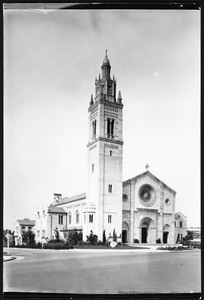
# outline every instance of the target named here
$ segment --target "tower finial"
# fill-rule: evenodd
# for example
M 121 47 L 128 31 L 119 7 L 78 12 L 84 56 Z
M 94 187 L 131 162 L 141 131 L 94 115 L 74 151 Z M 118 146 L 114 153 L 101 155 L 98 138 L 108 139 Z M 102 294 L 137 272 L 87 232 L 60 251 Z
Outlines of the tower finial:
M 105 55 L 107 58 L 107 50 L 105 50 Z

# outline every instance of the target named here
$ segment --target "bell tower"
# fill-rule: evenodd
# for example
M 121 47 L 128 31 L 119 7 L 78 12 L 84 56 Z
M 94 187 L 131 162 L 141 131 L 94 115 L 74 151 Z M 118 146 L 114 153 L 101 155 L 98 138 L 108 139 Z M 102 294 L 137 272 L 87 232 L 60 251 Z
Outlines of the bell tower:
M 83 231 L 83 238 L 85 241 L 87 235 L 89 235 L 91 230 L 97 235 L 99 240 L 103 241 L 103 232 L 105 229 L 106 238 L 113 233 L 113 229 L 118 237 L 122 232 L 122 171 L 123 149 L 122 124 L 123 120 L 122 113 L 123 107 L 121 93 L 119 92 L 116 99 L 116 79 L 110 75 L 111 67 L 106 51 L 101 70 L 101 75 L 95 79 L 95 96 L 91 95 L 88 111 L 89 133 L 87 148 L 88 149 L 87 200 L 86 206 L 83 212 L 84 216 Z

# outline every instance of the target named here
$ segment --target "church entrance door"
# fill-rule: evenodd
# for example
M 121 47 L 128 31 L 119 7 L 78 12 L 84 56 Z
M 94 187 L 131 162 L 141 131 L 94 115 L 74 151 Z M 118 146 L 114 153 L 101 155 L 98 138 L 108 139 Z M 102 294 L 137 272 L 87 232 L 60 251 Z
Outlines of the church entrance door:
M 164 232 L 163 233 L 163 243 L 167 243 L 168 237 L 168 233 L 170 233 L 166 231 Z
M 141 242 L 143 243 L 147 243 L 147 227 L 142 227 L 142 231 L 141 236 L 142 234 L 141 238 Z
M 127 230 L 122 230 L 122 243 L 127 243 Z

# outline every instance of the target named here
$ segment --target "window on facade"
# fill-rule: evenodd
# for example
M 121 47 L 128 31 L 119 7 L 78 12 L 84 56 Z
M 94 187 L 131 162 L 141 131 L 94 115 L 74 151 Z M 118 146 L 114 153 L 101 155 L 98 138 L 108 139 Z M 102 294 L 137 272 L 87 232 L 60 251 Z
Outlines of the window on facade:
M 63 224 L 63 215 L 59 215 L 58 219 L 58 223 L 61 224 Z
M 25 226 L 22 226 L 22 229 L 25 229 Z
M 107 134 L 108 138 L 113 138 L 114 136 L 114 121 L 115 123 L 114 119 L 112 119 L 108 118 L 107 121 Z
M 86 214 L 84 214 L 84 223 L 86 223 Z
M 68 219 L 69 224 L 71 224 L 71 223 L 72 219 L 71 221 L 72 217 L 71 212 L 69 212 Z
M 182 222 L 180 220 L 180 227 L 182 227 Z
M 112 156 L 112 151 L 110 151 L 110 156 Z
M 40 238 L 40 230 L 38 230 L 37 233 L 37 237 Z
M 45 230 L 42 230 L 42 237 L 45 237 Z
M 112 215 L 108 215 L 108 223 L 111 223 L 112 219 Z
M 37 214 L 38 220 L 40 217 L 40 212 L 38 212 Z
M 92 164 L 92 172 L 94 172 L 94 164 Z
M 77 209 L 76 214 L 76 223 L 79 223 L 79 211 Z
M 93 223 L 93 214 L 89 214 L 89 223 Z
M 112 184 L 109 184 L 108 187 L 108 192 L 111 193 L 112 193 Z
M 29 225 L 28 230 L 31 230 L 33 228 L 30 226 Z
M 45 218 L 45 211 L 43 209 L 43 218 Z
M 92 137 L 95 137 L 96 135 L 96 121 L 95 119 L 92 123 Z

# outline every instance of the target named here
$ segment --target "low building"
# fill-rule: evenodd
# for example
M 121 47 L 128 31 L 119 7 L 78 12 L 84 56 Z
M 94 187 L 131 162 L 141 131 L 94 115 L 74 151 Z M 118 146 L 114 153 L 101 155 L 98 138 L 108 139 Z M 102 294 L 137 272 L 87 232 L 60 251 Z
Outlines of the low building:
M 14 233 L 15 241 L 15 245 L 22 245 L 23 243 L 23 236 L 26 231 L 31 230 L 33 232 L 35 232 L 35 220 L 30 220 L 29 218 L 25 218 L 22 220 L 17 220 L 15 224 L 15 229 Z
M 180 212 L 175 213 L 175 198 L 176 192 L 150 172 L 147 171 L 123 182 L 123 194 L 121 199 L 122 205 L 122 232 L 118 233 L 116 231 L 117 236 L 121 238 L 123 243 L 131 243 L 135 240 L 141 243 L 155 244 L 159 240 L 165 244 L 172 244 L 181 242 L 183 237 L 187 235 L 187 218 Z M 86 228 L 85 232 L 90 232 L 94 223 L 94 214 L 95 206 L 90 203 L 87 204 L 87 199 L 86 192 L 72 197 L 64 197 L 60 194 L 54 194 L 54 202 L 48 207 L 42 206 L 36 213 L 36 241 L 40 241 L 42 236 L 48 239 L 54 238 L 56 227 L 62 239 L 66 239 L 68 232 L 73 230 L 82 231 Z M 111 225 L 113 224 L 113 215 L 106 219 L 111 228 L 106 232 L 106 238 L 111 237 L 113 233 Z
M 177 212 L 175 215 L 175 234 L 176 242 L 182 242 L 184 237 L 187 235 L 187 219 L 181 212 Z
M 59 194 L 54 194 L 54 202 L 48 206 L 44 205 L 40 207 L 37 208 L 35 216 L 36 223 L 35 232 L 35 236 L 36 242 L 41 242 L 45 237 L 47 240 L 54 239 L 55 237 L 55 231 L 58 230 L 61 238 L 64 238 L 64 234 L 61 230 L 65 229 L 67 224 L 67 214 L 65 210 L 63 208 L 56 206 L 59 202 L 60 197 L 62 196 Z

